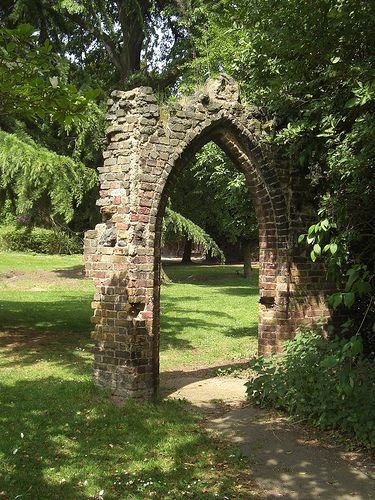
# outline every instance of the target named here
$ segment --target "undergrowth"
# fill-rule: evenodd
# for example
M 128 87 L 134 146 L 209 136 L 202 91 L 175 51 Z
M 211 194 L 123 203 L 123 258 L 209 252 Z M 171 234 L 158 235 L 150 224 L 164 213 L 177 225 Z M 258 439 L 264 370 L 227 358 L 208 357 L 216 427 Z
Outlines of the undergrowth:
M 74 234 L 70 235 L 60 230 L 35 227 L 31 229 L 24 227 L 18 228 L 15 226 L 0 226 L 0 251 L 15 251 L 19 252 L 28 251 L 36 252 L 44 254 L 77 254 L 82 252 L 82 241 Z
M 326 340 L 320 335 L 311 331 L 300 331 L 293 340 L 286 342 L 283 353 L 266 358 L 260 357 L 254 360 L 251 365 L 256 374 L 246 385 L 248 398 L 257 404 L 284 410 L 291 416 L 308 421 L 324 430 L 337 430 L 350 436 L 351 442 L 370 448 L 375 448 L 375 373 L 373 363 L 362 356 L 362 339 L 357 335 L 348 340 L 338 339 Z

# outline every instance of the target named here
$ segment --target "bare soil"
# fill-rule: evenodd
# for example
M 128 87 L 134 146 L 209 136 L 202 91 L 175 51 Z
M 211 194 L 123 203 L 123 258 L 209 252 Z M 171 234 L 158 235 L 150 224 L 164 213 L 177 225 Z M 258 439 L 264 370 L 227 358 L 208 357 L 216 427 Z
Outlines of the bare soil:
M 7 288 L 29 291 L 47 291 L 50 285 L 74 288 L 78 287 L 80 283 L 85 276 L 84 266 L 76 266 L 73 268 L 66 269 L 48 270 L 26 271 L 10 270 L 0 274 L 0 287 L 3 283 Z

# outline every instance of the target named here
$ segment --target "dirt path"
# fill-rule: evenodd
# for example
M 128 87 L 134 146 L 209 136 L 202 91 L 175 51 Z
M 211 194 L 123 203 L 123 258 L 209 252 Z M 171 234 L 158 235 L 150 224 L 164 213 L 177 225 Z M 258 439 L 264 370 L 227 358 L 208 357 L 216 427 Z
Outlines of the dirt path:
M 239 446 L 243 455 L 249 458 L 259 490 L 258 498 L 268 499 L 281 498 L 305 500 L 319 498 L 333 500 L 353 500 L 375 499 L 375 465 L 357 454 L 347 453 L 338 446 L 326 442 L 323 435 L 298 425 L 292 424 L 284 417 L 247 405 L 245 399 L 244 379 L 229 377 L 218 377 L 203 379 L 187 371 L 180 380 L 166 376 L 162 380 L 162 386 L 165 396 L 172 398 L 184 398 L 206 410 L 207 428 L 211 431 L 223 433 L 233 442 Z

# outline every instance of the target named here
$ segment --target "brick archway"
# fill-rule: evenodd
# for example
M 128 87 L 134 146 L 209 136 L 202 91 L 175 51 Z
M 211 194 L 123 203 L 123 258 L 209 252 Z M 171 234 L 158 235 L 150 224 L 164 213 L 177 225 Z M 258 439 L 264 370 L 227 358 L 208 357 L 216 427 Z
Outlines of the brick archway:
M 117 398 L 148 398 L 155 394 L 158 388 L 159 364 L 160 231 L 167 198 L 176 178 L 192 156 L 208 141 L 216 142 L 244 174 L 255 206 L 259 224 L 260 260 L 259 352 L 263 354 L 280 350 L 283 340 L 291 337 L 298 326 L 325 322 L 329 314 L 324 302 L 325 278 L 321 268 L 314 269 L 296 246 L 296 237 L 306 224 L 306 202 L 301 195 L 303 182 L 287 165 L 277 164 L 261 140 L 264 128 L 262 114 L 259 109 L 240 105 L 238 85 L 229 77 L 224 76 L 208 81 L 204 89 L 191 97 L 183 104 L 177 103 L 161 110 L 151 88 L 144 87 L 127 92 L 115 91 L 112 95 L 108 117 L 111 124 L 107 131 L 108 144 L 100 174 L 101 189 L 99 202 L 104 222 L 85 234 L 85 256 L 87 274 L 94 279 L 96 290 L 93 304 L 95 329 L 92 336 L 96 340 L 94 370 L 94 379 L 98 385 L 110 388 Z

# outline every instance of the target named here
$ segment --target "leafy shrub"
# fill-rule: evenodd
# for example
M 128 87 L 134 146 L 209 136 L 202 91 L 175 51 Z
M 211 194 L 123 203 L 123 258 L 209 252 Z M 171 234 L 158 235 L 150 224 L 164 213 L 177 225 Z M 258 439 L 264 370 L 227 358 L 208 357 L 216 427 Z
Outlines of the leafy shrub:
M 60 230 L 55 230 L 43 228 L 35 228 L 31 229 L 23 228 L 18 228 L 15 226 L 0 226 L 0 249 L 7 251 L 31 251 L 39 253 L 52 254 L 67 254 L 82 253 L 82 242 L 76 235 L 72 236 Z
M 375 372 L 373 363 L 362 356 L 362 341 L 360 336 L 352 337 L 349 341 L 341 339 L 326 340 L 316 333 L 307 331 L 297 333 L 294 340 L 286 342 L 283 354 L 273 355 L 267 358 L 259 357 L 252 362 L 252 368 L 257 375 L 247 383 L 247 394 L 249 399 L 262 406 L 270 406 L 286 411 L 289 415 L 307 420 L 323 429 L 335 429 L 351 435 L 356 442 L 370 448 L 375 446 Z

